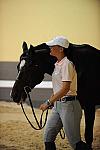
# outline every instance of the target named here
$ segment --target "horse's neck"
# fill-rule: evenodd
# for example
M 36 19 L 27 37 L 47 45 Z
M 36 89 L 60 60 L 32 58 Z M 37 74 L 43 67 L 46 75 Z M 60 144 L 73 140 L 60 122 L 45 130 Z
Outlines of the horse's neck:
M 50 68 L 47 68 L 46 73 L 50 75 L 52 75 L 54 68 L 52 65 Z
M 50 75 L 52 75 L 54 68 L 54 64 L 50 63 L 50 64 L 45 65 L 45 73 L 46 73 Z
M 44 65 L 45 70 L 45 74 L 46 73 L 50 75 L 52 75 L 53 71 L 55 66 L 54 65 L 56 61 L 56 58 L 49 55 L 50 56 L 46 59 L 47 63 L 46 61 Z

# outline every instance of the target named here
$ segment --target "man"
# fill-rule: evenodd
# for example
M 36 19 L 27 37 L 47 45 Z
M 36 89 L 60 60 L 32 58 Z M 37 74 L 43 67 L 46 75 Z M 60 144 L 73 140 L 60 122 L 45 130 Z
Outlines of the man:
M 54 73 L 53 71 L 52 75 L 53 93 L 50 98 L 50 99 L 45 102 L 47 103 L 42 104 L 40 107 L 40 109 L 44 111 L 44 110 L 49 109 L 47 108 L 53 104 L 54 104 L 54 108 L 52 109 L 52 113 L 49 118 L 48 118 L 44 135 L 45 149 L 46 150 L 56 150 L 55 140 L 57 135 L 61 129 L 63 127 L 64 127 L 65 133 L 68 139 L 71 146 L 74 150 L 88 150 L 88 149 L 87 145 L 83 142 L 81 141 L 80 128 L 80 123 L 82 115 L 82 112 L 81 107 L 78 100 L 77 99 L 77 77 L 75 68 L 74 64 L 70 61 L 68 59 L 65 54 L 65 52 L 69 46 L 69 42 L 68 41 L 65 37 L 61 36 L 59 36 L 46 43 L 50 48 L 51 50 L 50 55 L 54 56 L 57 58 L 57 62 L 55 64 Z

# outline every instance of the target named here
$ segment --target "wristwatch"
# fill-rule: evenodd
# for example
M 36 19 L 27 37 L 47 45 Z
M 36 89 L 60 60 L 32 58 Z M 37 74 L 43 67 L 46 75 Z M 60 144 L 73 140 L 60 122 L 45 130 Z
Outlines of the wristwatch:
M 49 98 L 45 103 L 49 106 L 54 105 L 50 102 Z

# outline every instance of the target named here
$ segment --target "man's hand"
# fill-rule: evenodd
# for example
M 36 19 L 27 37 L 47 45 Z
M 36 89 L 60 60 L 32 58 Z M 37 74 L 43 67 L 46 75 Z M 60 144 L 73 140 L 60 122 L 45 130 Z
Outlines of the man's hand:
M 40 109 L 43 111 L 46 111 L 44 110 L 48 109 L 49 106 L 45 103 L 44 103 L 40 105 Z

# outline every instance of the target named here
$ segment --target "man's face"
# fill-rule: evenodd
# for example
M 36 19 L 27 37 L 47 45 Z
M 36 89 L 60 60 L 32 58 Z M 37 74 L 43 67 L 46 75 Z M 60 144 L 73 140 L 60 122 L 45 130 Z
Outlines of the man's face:
M 55 46 L 51 46 L 50 49 L 50 55 L 57 57 L 59 57 L 57 56 L 61 53 L 62 47 L 57 45 L 53 45 Z

